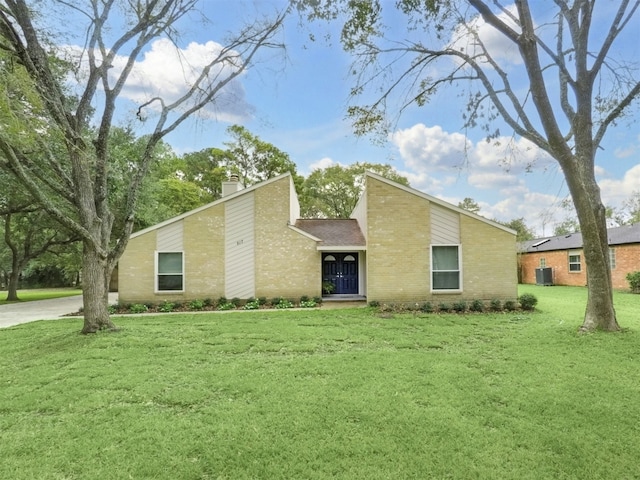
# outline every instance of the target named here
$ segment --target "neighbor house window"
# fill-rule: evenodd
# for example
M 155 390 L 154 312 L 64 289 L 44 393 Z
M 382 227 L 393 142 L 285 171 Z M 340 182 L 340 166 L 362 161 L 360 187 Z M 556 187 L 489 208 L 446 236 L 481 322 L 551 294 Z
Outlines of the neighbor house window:
M 610 248 L 609 251 L 610 270 L 611 268 L 612 270 L 616 268 L 616 257 L 615 253 L 616 253 L 614 248 Z
M 546 268 L 546 258 L 542 257 L 539 260 L 539 267 L 542 268 Z
M 157 252 L 157 291 L 184 291 L 184 275 L 183 252 Z
M 580 272 L 581 270 L 581 259 L 580 252 L 578 251 L 569 251 L 569 272 Z
M 431 255 L 432 291 L 461 291 L 460 245 L 433 245 L 431 248 Z

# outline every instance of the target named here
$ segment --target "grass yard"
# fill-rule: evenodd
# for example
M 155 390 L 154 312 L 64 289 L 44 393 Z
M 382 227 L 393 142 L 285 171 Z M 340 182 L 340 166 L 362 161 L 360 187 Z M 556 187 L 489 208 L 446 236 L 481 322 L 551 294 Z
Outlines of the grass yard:
M 526 286 L 520 291 L 534 293 L 539 299 L 537 312 L 472 315 L 397 314 L 383 317 L 371 309 L 230 312 L 226 313 L 117 317 L 121 332 L 82 337 L 78 319 L 31 323 L 0 331 L 0 478 L 15 479 L 442 479 L 640 479 L 640 295 L 617 293 L 617 311 L 624 333 L 578 335 L 586 291 L 579 288 Z
M 20 302 L 29 301 L 33 301 L 57 298 L 70 296 L 81 295 L 82 291 L 76 288 L 53 288 L 49 289 L 18 290 L 18 297 Z M 11 303 L 16 303 L 6 301 L 7 293 L 6 291 L 0 291 L 0 305 Z

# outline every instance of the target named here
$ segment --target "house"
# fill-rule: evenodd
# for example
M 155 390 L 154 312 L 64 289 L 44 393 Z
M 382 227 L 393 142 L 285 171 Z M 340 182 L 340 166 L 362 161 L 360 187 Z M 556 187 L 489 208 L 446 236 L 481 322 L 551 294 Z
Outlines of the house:
M 587 268 L 582 249 L 582 236 L 580 232 L 572 234 L 542 238 L 520 243 L 519 248 L 519 270 L 521 283 L 535 284 L 585 286 L 587 282 L 586 277 Z M 615 289 L 625 289 L 630 288 L 626 279 L 627 272 L 640 271 L 640 224 L 635 224 L 607 229 L 609 244 L 609 255 L 612 277 L 612 284 Z
M 224 182 L 222 199 L 133 234 L 119 264 L 119 299 L 125 303 L 141 302 L 182 301 L 196 299 L 280 297 L 295 299 L 322 295 L 324 286 L 332 285 L 330 297 L 351 296 L 378 302 L 453 302 L 461 300 L 514 300 L 517 296 L 517 272 L 515 232 L 501 225 L 373 173 L 366 172 L 364 191 L 350 219 L 300 219 L 298 200 L 290 174 L 284 174 L 244 189 L 236 181 Z

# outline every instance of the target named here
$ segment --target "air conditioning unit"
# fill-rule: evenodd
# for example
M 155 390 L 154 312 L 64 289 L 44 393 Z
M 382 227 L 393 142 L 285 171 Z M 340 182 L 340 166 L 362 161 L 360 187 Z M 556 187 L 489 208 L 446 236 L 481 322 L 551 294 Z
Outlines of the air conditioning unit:
M 548 267 L 543 268 L 536 268 L 536 285 L 549 286 L 553 286 L 553 275 L 552 268 Z

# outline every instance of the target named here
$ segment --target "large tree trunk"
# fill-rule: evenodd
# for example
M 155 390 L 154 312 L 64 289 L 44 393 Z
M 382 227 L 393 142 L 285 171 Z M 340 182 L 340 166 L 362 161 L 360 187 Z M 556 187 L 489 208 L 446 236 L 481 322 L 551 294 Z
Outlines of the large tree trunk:
M 583 253 L 587 271 L 587 282 L 588 296 L 584 320 L 580 330 L 584 332 L 596 330 L 611 331 L 616 331 L 620 330 L 616 317 L 613 300 L 613 290 L 609 258 L 609 246 L 606 223 L 605 208 L 601 200 L 600 190 L 596 182 L 594 170 L 588 166 L 588 162 L 582 162 L 578 160 L 572 163 L 571 171 L 565 171 L 565 175 L 579 220 L 583 241 Z
M 92 247 L 85 242 L 84 247 L 82 272 L 84 325 L 82 331 L 83 334 L 94 333 L 100 330 L 117 330 L 117 328 L 112 322 L 109 315 L 108 304 L 109 269 L 107 260 L 99 255 Z
M 20 270 L 14 266 L 14 267 L 8 276 L 7 290 L 7 294 L 6 301 L 18 301 L 19 299 L 17 294 L 20 272 Z

